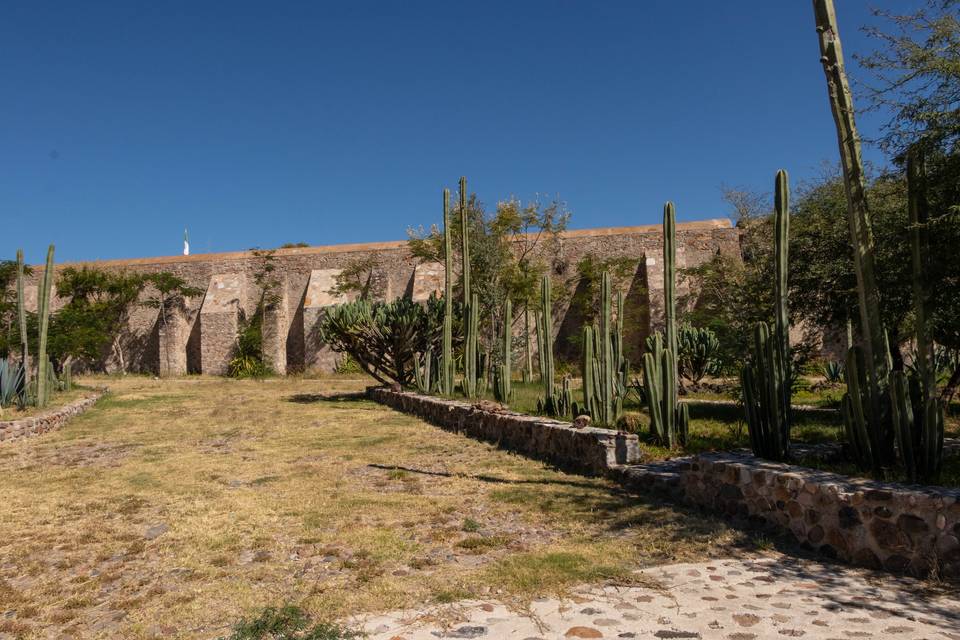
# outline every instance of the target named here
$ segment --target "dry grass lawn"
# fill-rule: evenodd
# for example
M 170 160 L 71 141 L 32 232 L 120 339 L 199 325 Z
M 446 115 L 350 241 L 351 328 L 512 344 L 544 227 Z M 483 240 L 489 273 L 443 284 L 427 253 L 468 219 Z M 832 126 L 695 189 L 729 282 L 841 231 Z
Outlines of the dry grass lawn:
M 0 447 L 0 638 L 214 638 L 227 635 L 233 622 L 268 605 L 298 604 L 320 620 L 476 596 L 515 600 L 556 593 L 578 583 L 630 580 L 629 571 L 639 566 L 745 552 L 752 541 L 709 516 L 645 501 L 606 481 L 561 473 L 544 465 L 431 426 L 357 397 L 364 381 L 289 379 L 260 382 L 199 378 L 165 381 L 137 377 L 85 380 L 87 384 L 108 384 L 113 391 L 94 408 L 57 432 Z

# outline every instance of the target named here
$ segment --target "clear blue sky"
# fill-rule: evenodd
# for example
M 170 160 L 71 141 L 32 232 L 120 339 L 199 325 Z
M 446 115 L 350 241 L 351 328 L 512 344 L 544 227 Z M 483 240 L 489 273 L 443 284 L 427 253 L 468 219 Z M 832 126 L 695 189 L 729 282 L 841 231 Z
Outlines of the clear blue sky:
M 22 244 L 32 262 L 41 261 L 46 244 L 56 242 L 58 261 L 176 254 L 181 250 L 182 229 L 189 226 L 193 253 L 277 246 L 283 242 L 333 243 L 402 239 L 408 226 L 439 221 L 440 191 L 464 174 L 488 207 L 509 196 L 559 195 L 573 212 L 574 228 L 659 223 L 663 200 L 674 199 L 681 221 L 724 216 L 720 184 L 769 189 L 777 168 L 788 168 L 794 180 L 818 174 L 822 161 L 836 161 L 837 153 L 809 0 L 417 2 L 388 1 L 294 2 L 52 2 L 33 0 L 5 3 L 0 28 L 0 204 L 4 233 L 0 255 L 9 256 Z M 837 0 L 840 24 L 851 73 L 861 73 L 849 58 L 873 45 L 858 29 L 871 21 L 870 7 L 913 7 L 917 0 Z M 864 135 L 876 132 L 878 118 L 861 119 Z M 868 159 L 883 161 L 876 151 L 867 149 Z

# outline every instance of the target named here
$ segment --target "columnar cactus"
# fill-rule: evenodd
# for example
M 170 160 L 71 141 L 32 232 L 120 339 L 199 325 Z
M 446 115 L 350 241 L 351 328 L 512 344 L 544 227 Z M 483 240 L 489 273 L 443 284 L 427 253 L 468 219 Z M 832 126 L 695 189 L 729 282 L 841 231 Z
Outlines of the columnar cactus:
M 24 279 L 25 263 L 23 249 L 18 249 L 17 254 L 17 309 L 21 346 L 21 362 L 24 377 L 23 386 L 25 393 L 29 394 L 30 380 L 29 350 L 26 313 L 24 291 Z
M 432 390 L 432 371 L 433 353 L 432 348 L 428 348 L 422 356 L 418 353 L 414 355 L 414 371 L 415 381 L 418 391 L 423 394 L 429 394 Z
M 512 355 L 512 306 L 509 299 L 504 303 L 503 334 L 501 361 L 495 369 L 494 382 L 494 394 L 498 402 L 509 403 L 512 393 L 511 377 Z
M 786 171 L 779 170 L 775 179 L 775 323 L 772 336 L 766 322 L 756 325 L 752 361 L 742 369 L 741 378 L 747 422 L 753 451 L 758 456 L 774 460 L 783 460 L 788 457 L 790 439 L 791 381 L 787 287 L 787 272 L 789 241 L 789 185 Z
M 920 149 L 915 147 L 907 152 L 908 208 L 911 234 L 914 318 L 916 330 L 915 376 L 908 377 L 903 371 L 892 371 L 890 388 L 892 417 L 904 471 L 909 481 L 936 482 L 941 471 L 944 430 L 943 407 L 937 394 L 936 373 L 933 364 L 933 346 L 929 331 L 927 301 L 929 297 L 926 280 L 929 241 L 927 228 L 928 216 L 925 188 L 924 158 Z
M 478 391 L 478 374 L 477 370 L 478 362 L 479 314 L 479 303 L 477 294 L 473 293 L 470 298 L 470 303 L 466 306 L 465 319 L 466 328 L 465 333 L 463 390 L 467 398 L 476 398 Z
M 54 277 L 54 245 L 51 244 L 48 249 L 46 264 L 42 281 L 40 286 L 38 307 L 39 327 L 39 334 L 37 360 L 37 380 L 36 403 L 37 407 L 44 407 L 47 403 L 49 396 L 49 362 L 46 350 L 47 346 L 47 334 L 49 322 L 51 289 Z
M 466 192 L 467 186 L 466 177 L 460 177 L 460 183 L 459 204 L 462 238 L 461 236 L 462 250 L 462 273 L 463 295 L 463 302 L 465 309 L 470 303 L 470 298 L 472 291 L 470 277 L 470 258 L 469 235 L 470 223 L 467 208 L 467 199 Z
M 672 448 L 679 445 L 685 445 L 687 441 L 689 418 L 686 404 L 678 402 L 678 372 L 676 350 L 677 341 L 675 289 L 675 270 L 676 256 L 675 233 L 675 210 L 672 202 L 667 202 L 664 207 L 663 234 L 663 258 L 665 301 L 666 347 L 662 336 L 659 332 L 648 338 L 643 365 L 652 435 L 664 445 Z
M 592 417 L 597 414 L 599 401 L 596 387 L 597 381 L 594 375 L 595 367 L 595 355 L 594 350 L 595 344 L 594 331 L 592 325 L 584 325 L 582 329 L 582 393 L 583 399 L 582 406 L 578 407 L 579 411 Z
M 443 196 L 444 262 L 444 279 L 445 283 L 444 298 L 444 309 L 442 351 L 440 370 L 440 392 L 445 395 L 451 395 L 454 390 L 455 367 L 453 355 L 452 327 L 453 323 L 453 257 L 449 206 L 450 194 L 449 189 L 443 189 Z
M 540 376 L 544 391 L 544 395 L 538 400 L 538 409 L 542 412 L 552 415 L 560 415 L 556 397 L 555 374 L 553 348 L 553 335 L 551 281 L 549 275 L 543 275 L 541 289 L 541 307 L 536 316 L 536 326 L 538 353 L 540 366 Z
M 860 138 L 855 121 L 855 109 L 845 70 L 844 59 L 833 0 L 814 0 L 814 12 L 822 65 L 825 75 L 832 114 L 835 122 L 847 200 L 848 222 L 855 267 L 865 366 L 860 370 L 865 382 L 861 389 L 862 395 L 850 394 L 851 402 L 864 404 L 858 414 L 863 414 L 875 445 L 872 468 L 877 475 L 894 462 L 894 436 L 888 410 L 889 394 L 884 391 L 888 385 L 890 368 L 885 345 L 885 333 L 880 312 L 880 293 L 875 274 L 875 247 L 866 195 L 866 182 L 862 163 Z

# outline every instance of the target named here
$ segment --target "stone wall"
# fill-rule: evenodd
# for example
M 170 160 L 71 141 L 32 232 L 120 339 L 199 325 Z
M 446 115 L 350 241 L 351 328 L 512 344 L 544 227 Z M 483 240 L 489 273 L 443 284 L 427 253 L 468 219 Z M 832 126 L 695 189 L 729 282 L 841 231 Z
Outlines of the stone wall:
M 207 294 L 186 301 L 182 308 L 168 309 L 166 322 L 161 322 L 158 309 L 140 305 L 133 308 L 123 340 L 132 371 L 180 374 L 187 372 L 219 374 L 227 370 L 238 320 L 254 314 L 262 293 L 256 284 L 256 274 L 262 270 L 265 260 L 261 252 L 245 252 L 119 260 L 57 265 L 57 269 L 87 265 L 110 271 L 146 273 L 171 272 Z M 406 241 L 281 249 L 273 254 L 274 271 L 270 276 L 280 282 L 279 300 L 264 318 L 267 357 L 279 372 L 316 369 L 331 370 L 338 358 L 321 344 L 316 333 L 316 322 L 323 308 L 346 298 L 329 293 L 337 273 L 352 264 L 375 255 L 378 263 L 370 281 L 375 298 L 390 299 L 405 295 L 421 300 L 443 287 L 443 264 L 419 264 L 409 251 Z M 600 259 L 625 256 L 636 258 L 639 266 L 627 290 L 628 333 L 625 340 L 628 357 L 637 358 L 645 335 L 662 324 L 663 303 L 660 224 L 647 226 L 567 231 L 562 238 L 560 255 L 552 257 L 558 280 L 573 277 L 578 261 L 589 253 Z M 694 266 L 720 252 L 739 255 L 739 233 L 725 219 L 677 224 L 679 266 Z M 570 346 L 567 337 L 578 335 L 580 325 L 571 309 L 556 306 L 557 353 L 562 358 Z M 45 268 L 36 265 L 26 288 L 28 309 L 36 310 L 37 284 Z M 109 370 L 116 366 L 109 354 L 104 364 Z M 51 307 L 55 310 L 64 303 L 54 298 Z M 157 295 L 149 289 L 143 299 Z
M 598 475 L 604 474 L 617 465 L 632 464 L 639 461 L 639 443 L 636 435 L 588 426 L 577 428 L 570 423 L 507 411 L 492 403 L 474 404 L 372 386 L 368 391 L 369 398 L 398 410 L 415 415 L 442 428 L 455 431 L 554 464 L 562 468 Z
M 490 402 L 473 404 L 381 388 L 369 388 L 368 395 L 376 401 L 432 423 L 570 469 L 611 477 L 633 490 L 703 507 L 752 527 L 758 527 L 791 534 L 801 545 L 828 557 L 865 567 L 918 575 L 934 575 L 960 581 L 960 490 L 879 482 L 762 460 L 747 453 L 711 453 L 641 464 L 637 435 L 590 427 L 577 428 L 566 422 L 509 412 Z
M 73 417 L 82 413 L 92 406 L 106 393 L 106 389 L 99 389 L 90 395 L 61 407 L 51 410 L 35 416 L 12 421 L 0 421 L 0 443 L 42 434 L 61 427 Z
M 738 518 L 790 531 L 800 543 L 828 556 L 871 568 L 883 568 L 894 572 L 926 575 L 932 570 L 945 577 L 960 578 L 960 491 L 934 487 L 921 487 L 871 481 L 760 460 L 752 456 L 725 453 L 698 456 L 682 468 L 686 496 L 689 501 Z

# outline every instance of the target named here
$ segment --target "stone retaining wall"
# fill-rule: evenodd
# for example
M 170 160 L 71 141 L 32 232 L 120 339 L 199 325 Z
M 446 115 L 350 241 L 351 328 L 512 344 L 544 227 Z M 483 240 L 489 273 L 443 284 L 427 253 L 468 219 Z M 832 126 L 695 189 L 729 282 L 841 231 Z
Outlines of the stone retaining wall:
M 106 393 L 107 389 L 98 389 L 90 395 L 58 408 L 48 411 L 36 416 L 19 419 L 19 420 L 0 422 L 0 443 L 45 433 L 59 428 L 73 417 L 82 413 L 92 406 Z
M 932 571 L 944 577 L 960 580 L 960 491 L 937 487 L 927 487 L 878 482 L 765 461 L 749 455 L 729 453 L 702 454 L 679 464 L 679 472 L 687 501 L 754 524 L 790 531 L 801 544 L 832 558 L 837 558 L 860 566 L 925 576 Z
M 637 435 L 593 427 L 575 428 L 571 423 L 507 411 L 492 403 L 476 404 L 393 390 L 381 387 L 371 387 L 367 393 L 371 399 L 395 409 L 412 414 L 443 428 L 456 431 L 555 464 L 559 467 L 599 475 L 604 474 L 617 465 L 634 464 L 640 460 Z
M 758 459 L 749 453 L 733 452 L 709 453 L 641 464 L 637 435 L 590 427 L 576 428 L 569 423 L 501 410 L 494 402 L 473 404 L 381 388 L 368 388 L 369 398 L 403 412 L 414 414 L 436 425 L 461 432 L 552 463 L 560 467 L 610 476 L 632 490 L 702 507 L 749 526 L 791 533 L 801 545 L 829 557 L 865 567 L 918 575 L 934 574 L 960 581 L 960 490 L 878 482 Z

